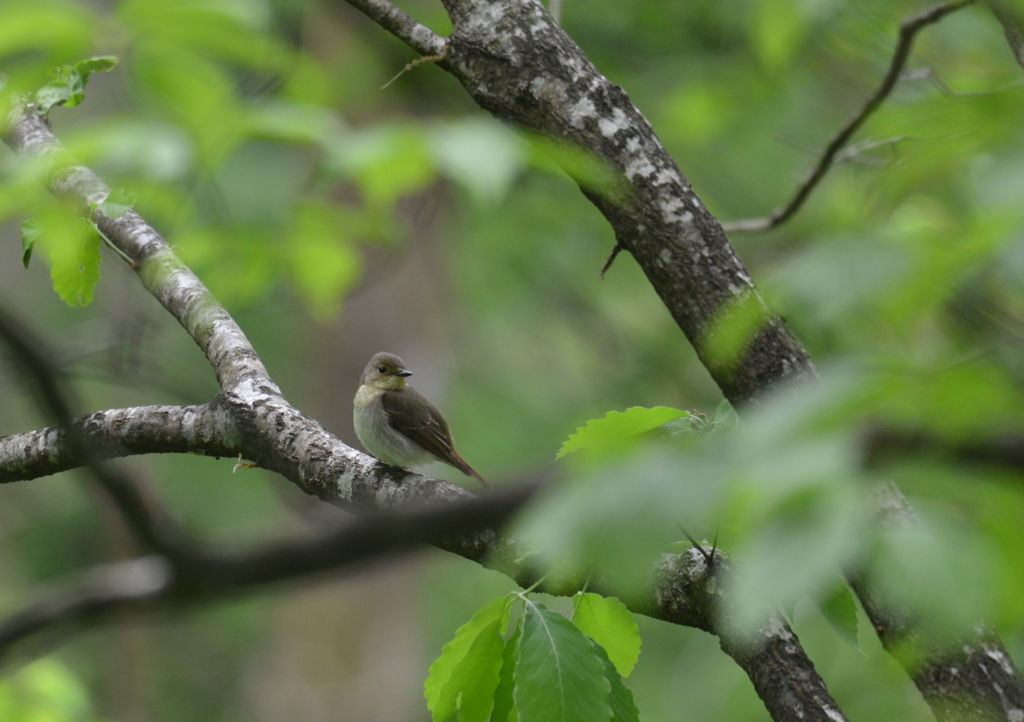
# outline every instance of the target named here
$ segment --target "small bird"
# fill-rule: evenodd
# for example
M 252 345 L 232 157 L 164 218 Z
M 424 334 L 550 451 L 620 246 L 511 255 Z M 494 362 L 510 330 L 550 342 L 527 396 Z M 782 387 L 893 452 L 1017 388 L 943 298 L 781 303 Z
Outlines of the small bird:
M 407 384 L 406 378 L 411 375 L 400 358 L 393 354 L 382 352 L 374 355 L 364 370 L 353 402 L 355 431 L 360 441 L 371 454 L 389 464 L 405 468 L 429 462 L 436 459 L 474 477 L 487 488 L 492 488 L 456 451 L 449 425 L 436 407 L 421 394 Z

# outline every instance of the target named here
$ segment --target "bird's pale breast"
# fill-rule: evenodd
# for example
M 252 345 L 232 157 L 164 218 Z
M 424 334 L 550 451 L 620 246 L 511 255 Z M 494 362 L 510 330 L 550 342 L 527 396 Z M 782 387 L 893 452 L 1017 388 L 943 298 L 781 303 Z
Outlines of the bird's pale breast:
M 410 439 L 392 428 L 381 402 L 382 390 L 360 385 L 353 403 L 354 411 L 353 419 L 356 433 L 362 444 L 372 455 L 389 464 L 406 468 L 431 460 L 432 455 Z

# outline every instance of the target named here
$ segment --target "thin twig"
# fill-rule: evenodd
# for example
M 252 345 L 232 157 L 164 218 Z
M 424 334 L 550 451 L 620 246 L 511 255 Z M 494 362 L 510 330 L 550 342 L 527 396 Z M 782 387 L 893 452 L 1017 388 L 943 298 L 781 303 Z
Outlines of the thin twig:
M 872 95 L 867 98 L 860 108 L 830 141 L 813 169 L 787 204 L 774 210 L 769 216 L 723 223 L 723 229 L 728 233 L 756 232 L 770 230 L 789 220 L 801 207 L 835 162 L 839 153 L 855 133 L 880 106 L 899 82 L 913 45 L 917 33 L 926 26 L 936 23 L 947 15 L 973 3 L 975 0 L 956 0 L 951 2 L 939 3 L 917 14 L 905 18 L 900 25 L 899 38 L 889 68 L 880 85 Z
M 864 161 L 858 157 L 866 152 L 880 147 L 893 146 L 910 139 L 910 136 L 896 136 L 891 138 L 881 139 L 867 139 L 863 141 L 849 146 L 836 155 L 834 163 L 838 164 L 843 162 L 860 160 Z
M 623 248 L 623 247 L 620 243 L 616 243 L 611 253 L 603 266 L 599 272 L 599 278 L 603 279 L 606 273 L 610 268 Z
M 386 83 L 379 90 L 384 90 L 397 80 L 401 75 L 422 64 L 429 63 L 439 63 L 447 59 L 450 53 L 450 45 L 446 44 L 442 53 L 435 55 L 421 57 L 410 62 Z
M 442 37 L 418 22 L 386 0 L 347 0 L 348 4 L 361 11 L 393 35 L 424 56 L 437 55 L 441 53 L 447 41 Z
M 703 557 L 709 570 L 714 565 L 714 556 L 715 546 L 710 554 L 704 547 L 700 542 L 699 542 L 677 521 L 676 523 L 678 527 L 686 537 L 691 544 Z M 717 530 L 716 533 L 716 539 L 715 544 L 717 544 Z

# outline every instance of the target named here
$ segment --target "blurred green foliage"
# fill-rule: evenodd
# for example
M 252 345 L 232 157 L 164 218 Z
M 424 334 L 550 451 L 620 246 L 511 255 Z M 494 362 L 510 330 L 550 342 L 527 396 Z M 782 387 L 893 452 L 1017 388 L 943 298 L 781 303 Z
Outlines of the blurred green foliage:
M 0 716 L 12 722 L 89 722 L 100 719 L 93 714 L 86 689 L 78 678 L 63 665 L 54 660 L 39 660 L 0 682 Z
M 409 201 L 439 196 L 432 261 L 417 270 L 442 282 L 450 394 L 443 405 L 465 455 L 490 478 L 530 473 L 547 466 L 574 429 L 633 406 L 711 412 L 721 395 L 639 270 L 624 253 L 602 281 L 596 275 L 615 242 L 607 223 L 554 163 L 550 143 L 521 136 L 476 109 L 456 82 L 434 67 L 418 67 L 380 91 L 412 53 L 343 4 L 257 0 L 74 2 L 0 1 L 0 113 L 52 82 L 55 70 L 95 56 L 117 56 L 119 65 L 84 85 L 66 72 L 59 78 L 80 106 L 51 108 L 49 117 L 68 154 L 129 194 L 107 202 L 131 206 L 156 227 L 237 318 L 298 406 L 315 407 L 333 381 L 312 376 L 308 340 L 350 311 L 345 303 L 426 241 Z M 935 453 L 866 470 L 859 442 L 867 424 L 886 424 L 929 432 L 954 445 L 1023 430 L 1024 347 L 1024 87 L 999 25 L 981 6 L 957 12 L 919 35 L 906 79 L 857 138 L 860 150 L 836 166 L 791 223 L 768 234 L 732 238 L 769 306 L 787 319 L 822 372 L 821 388 L 787 390 L 711 434 L 646 434 L 587 462 L 589 450 L 570 455 L 555 468 L 567 477 L 516 524 L 557 577 L 574 578 L 594 563 L 626 589 L 642 584 L 660 553 L 685 547 L 679 527 L 718 542 L 735 560 L 729 617 L 738 625 L 755 624 L 768 609 L 785 609 L 830 688 L 851 719 L 930 719 L 905 675 L 883 652 L 836 576 L 837 564 L 869 563 L 873 577 L 944 636 L 981 617 L 994 624 L 1019 662 L 1024 651 L 1022 491 L 1020 474 Z M 876 85 L 890 60 L 900 19 L 928 5 L 916 0 L 635 0 L 564 0 L 563 25 L 606 75 L 629 92 L 711 211 L 724 220 L 764 215 L 787 199 L 822 147 Z M 17 298 L 62 339 L 90 407 L 206 401 L 216 390 L 198 353 L 164 317 L 105 350 L 92 324 L 103 312 L 150 304 L 80 216 L 47 197 L 41 182 L 59 158 L 27 161 L 6 153 L 0 161 L 0 218 L 15 228 L 5 259 L 22 274 L 17 223 L 33 220 L 26 238 L 44 251 L 24 274 L 40 288 L 42 260 L 64 302 L 87 304 L 99 273 L 95 307 L 68 311 L 34 290 Z M 152 635 L 145 709 L 157 720 L 248 718 L 239 690 L 267 639 L 273 605 L 266 598 L 199 613 Z M 40 583 L 129 550 L 87 494 L 60 477 L 4 490 L 4 610 L 13 610 Z M 767 718 L 742 672 L 704 634 L 639 619 L 645 649 L 628 681 L 643 720 Z M 233 477 L 208 460 L 154 459 L 167 501 L 197 535 L 220 542 L 250 540 L 295 523 L 284 507 L 302 500 L 258 471 Z M 433 564 L 422 590 L 420 680 L 444 641 L 482 605 L 512 584 L 461 559 Z M 122 653 L 113 637 L 93 635 L 68 649 L 59 686 L 84 698 L 78 674 L 103 706 L 118 707 L 117 670 L 90 664 Z M 878 531 L 869 522 L 867 502 L 873 483 L 892 479 L 908 494 L 922 522 L 910 530 Z M 763 316 L 757 303 L 721 317 L 722 363 L 733 360 Z M 28 397 L 4 390 L 0 434 L 44 424 Z M 442 34 L 451 31 L 439 3 L 409 0 L 402 7 Z M 601 188 L 607 169 L 571 152 L 559 159 L 584 181 Z M 121 389 L 85 378 L 108 355 L 127 380 Z

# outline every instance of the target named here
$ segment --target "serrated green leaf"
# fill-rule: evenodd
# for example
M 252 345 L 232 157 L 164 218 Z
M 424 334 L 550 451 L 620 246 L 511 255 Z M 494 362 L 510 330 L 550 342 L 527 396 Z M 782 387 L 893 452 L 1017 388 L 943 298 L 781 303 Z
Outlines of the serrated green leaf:
M 527 600 L 525 604 L 522 638 L 519 645 L 519 659 L 514 672 L 515 689 L 513 696 L 522 722 L 600 722 L 613 719 L 609 699 L 612 686 L 605 675 L 604 666 L 590 639 L 563 616 L 547 609 L 541 604 Z
M 97 73 L 110 71 L 117 65 L 118 59 L 114 56 L 95 56 L 90 58 L 79 61 L 75 64 L 74 69 L 87 81 L 90 76 Z
M 113 188 L 105 200 L 97 205 L 95 208 L 109 218 L 114 219 L 118 219 L 134 206 L 137 198 L 137 194 L 133 192 L 130 193 L 120 188 Z
M 41 228 L 38 221 L 30 220 L 21 222 L 21 237 L 23 249 L 23 253 L 22 260 L 24 268 L 28 269 L 34 245 L 42 232 Z
M 441 654 L 430 667 L 427 679 L 424 684 L 424 693 L 427 700 L 428 709 L 435 713 L 435 719 L 440 719 L 435 711 L 448 709 L 450 700 L 445 695 L 447 685 L 458 663 L 466 656 L 477 637 L 486 626 L 496 620 L 500 620 L 503 627 L 507 625 L 510 608 L 510 595 L 493 600 L 478 611 L 471 620 L 457 630 L 455 637 L 443 647 Z
M 494 705 L 491 717 L 491 722 L 511 722 L 514 709 L 514 673 L 519 651 L 519 643 L 522 632 L 522 624 L 521 619 L 513 635 L 506 643 L 498 685 L 494 694 Z
M 628 688 L 604 649 L 597 642 L 592 642 L 596 653 L 601 659 L 605 669 L 605 674 L 611 686 L 609 701 L 612 712 L 612 722 L 639 722 L 639 712 L 636 706 L 631 692 Z
M 815 601 L 820 611 L 830 625 L 842 639 L 861 652 L 858 635 L 858 624 L 857 609 L 852 593 L 845 583 L 840 580 L 832 590 L 825 597 L 816 597 Z
M 591 593 L 580 593 L 573 597 L 574 610 L 572 621 L 581 631 L 601 646 L 613 662 L 618 673 L 624 677 L 629 676 L 639 657 L 641 642 L 637 624 L 631 612 L 618 599 Z
M 583 449 L 611 450 L 619 448 L 637 436 L 656 428 L 674 419 L 689 416 L 688 412 L 667 407 L 660 406 L 655 408 L 631 407 L 624 412 L 610 411 L 602 418 L 589 421 L 585 426 L 578 428 L 563 444 L 555 458 L 561 458 L 570 453 Z
M 442 689 L 437 706 L 432 710 L 434 722 L 486 722 L 490 715 L 503 662 L 504 652 L 503 628 L 507 619 L 497 618 L 485 625 L 474 639 L 464 657 L 455 664 L 451 676 Z
M 90 304 L 93 299 L 95 287 L 99 280 L 100 250 L 101 239 L 91 224 L 80 218 L 80 222 L 71 227 L 66 233 L 56 234 L 47 239 L 46 245 L 51 261 L 51 276 L 55 290 L 63 301 L 69 306 L 85 306 Z

